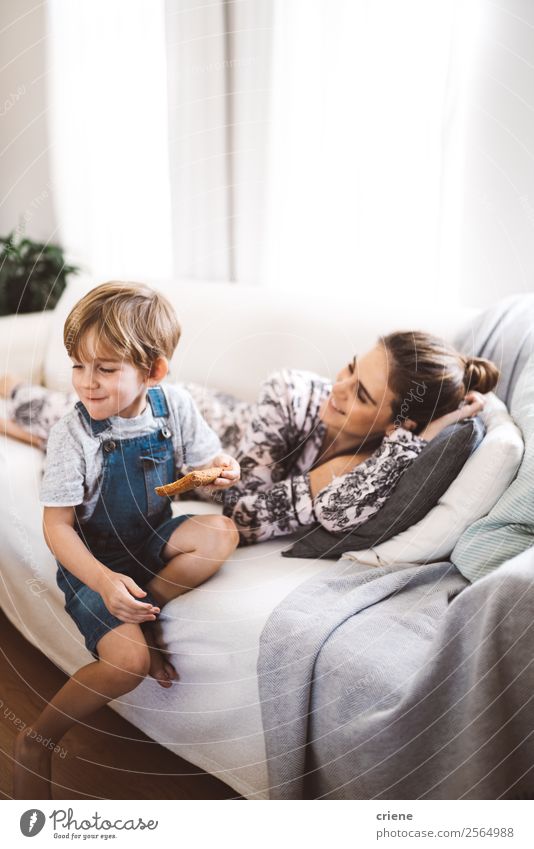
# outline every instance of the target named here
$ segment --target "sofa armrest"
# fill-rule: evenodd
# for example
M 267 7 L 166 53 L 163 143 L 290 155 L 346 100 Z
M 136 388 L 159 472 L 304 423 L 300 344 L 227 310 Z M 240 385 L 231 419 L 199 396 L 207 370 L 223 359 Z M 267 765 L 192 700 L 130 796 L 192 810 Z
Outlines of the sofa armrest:
M 19 375 L 25 380 L 35 383 L 42 383 L 44 357 L 51 327 L 52 311 L 39 312 L 0 317 L 0 374 L 7 372 Z

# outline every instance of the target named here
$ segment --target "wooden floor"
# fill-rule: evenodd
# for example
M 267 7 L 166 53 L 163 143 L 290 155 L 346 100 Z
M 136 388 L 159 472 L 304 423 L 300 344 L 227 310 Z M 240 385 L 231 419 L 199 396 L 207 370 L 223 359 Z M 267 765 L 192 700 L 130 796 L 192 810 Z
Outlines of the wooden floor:
M 108 707 L 104 707 L 83 724 L 72 728 L 62 739 L 61 744 L 67 755 L 62 759 L 57 752 L 53 756 L 52 777 L 53 781 L 52 794 L 55 799 L 193 799 L 208 800 L 236 798 L 236 793 L 226 785 L 183 760 L 150 739 Z M 18 730 L 12 715 L 28 724 L 36 717 L 44 705 L 67 679 L 64 673 L 22 637 L 0 610 L 0 798 L 12 798 L 12 746 Z

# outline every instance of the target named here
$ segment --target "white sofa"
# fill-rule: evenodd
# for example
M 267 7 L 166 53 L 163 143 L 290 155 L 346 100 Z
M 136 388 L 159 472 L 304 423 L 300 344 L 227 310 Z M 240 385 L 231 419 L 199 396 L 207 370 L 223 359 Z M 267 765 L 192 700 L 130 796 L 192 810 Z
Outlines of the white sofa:
M 269 792 L 256 668 L 260 634 L 273 608 L 300 583 L 329 566 L 329 562 L 282 558 L 280 552 L 291 541 L 286 538 L 238 550 L 211 581 L 166 606 L 165 635 L 181 678 L 177 685 L 166 691 L 149 678 L 127 696 L 111 703 L 111 707 L 161 744 L 214 775 L 248 798 L 269 798 Z M 451 339 L 475 311 L 424 307 L 407 300 L 393 308 L 335 294 L 319 299 L 220 283 L 151 281 L 172 299 L 184 330 L 172 368 L 171 379 L 204 383 L 252 400 L 262 379 L 281 366 L 309 369 L 332 378 L 349 357 L 371 345 L 378 335 L 396 329 L 422 328 Z M 20 632 L 68 675 L 91 659 L 73 622 L 63 611 L 63 598 L 55 582 L 55 563 L 42 538 L 38 492 L 44 456 L 37 450 L 2 437 L 0 444 L 0 539 L 0 605 Z M 70 365 L 62 345 L 62 325 L 70 306 L 95 282 L 85 279 L 70 285 L 53 313 L 0 319 L 0 369 L 16 371 L 55 388 L 69 387 Z M 196 513 L 217 512 L 220 508 L 200 501 L 176 504 L 175 511 Z

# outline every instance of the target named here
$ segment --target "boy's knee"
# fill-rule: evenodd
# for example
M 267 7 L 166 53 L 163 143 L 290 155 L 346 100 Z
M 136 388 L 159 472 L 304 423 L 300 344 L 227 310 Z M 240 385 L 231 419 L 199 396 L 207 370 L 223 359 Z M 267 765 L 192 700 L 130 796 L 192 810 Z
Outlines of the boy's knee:
M 136 651 L 124 657 L 118 667 L 123 675 L 131 680 L 134 687 L 138 685 L 148 674 L 150 666 L 150 655 L 148 649 L 141 651 Z
M 214 533 L 213 537 L 218 549 L 226 553 L 233 551 L 237 546 L 239 542 L 239 533 L 233 520 L 225 516 L 222 515 L 214 517 L 213 525 Z
M 139 645 L 134 647 L 130 645 L 107 656 L 100 658 L 111 666 L 113 671 L 118 677 L 122 677 L 134 687 L 148 674 L 150 666 L 150 655 L 148 647 Z

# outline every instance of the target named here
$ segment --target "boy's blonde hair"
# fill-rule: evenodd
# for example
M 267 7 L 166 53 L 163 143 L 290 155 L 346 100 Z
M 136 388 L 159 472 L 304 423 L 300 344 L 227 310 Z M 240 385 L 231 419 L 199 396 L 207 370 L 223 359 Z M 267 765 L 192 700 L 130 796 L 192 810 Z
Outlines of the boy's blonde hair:
M 128 361 L 143 371 L 149 371 L 156 357 L 163 356 L 170 360 L 179 341 L 181 329 L 172 306 L 162 294 L 143 284 L 115 281 L 109 281 L 91 290 L 71 310 L 64 324 L 64 342 L 68 355 L 76 359 L 88 360 L 86 345 L 88 331 L 95 329 L 98 347 Z

